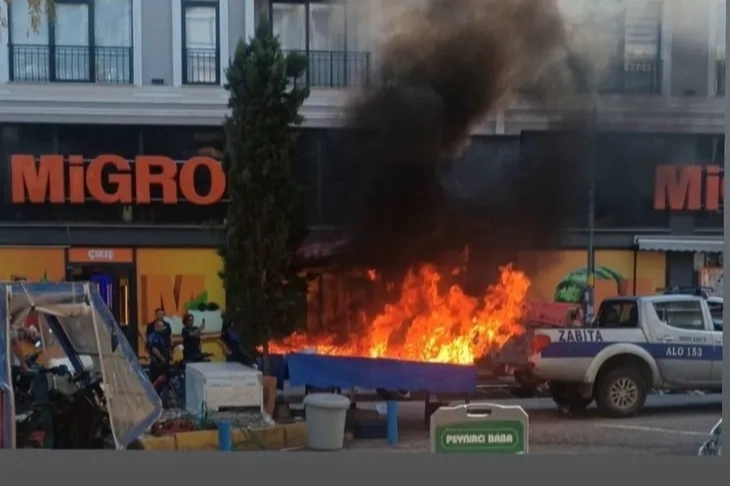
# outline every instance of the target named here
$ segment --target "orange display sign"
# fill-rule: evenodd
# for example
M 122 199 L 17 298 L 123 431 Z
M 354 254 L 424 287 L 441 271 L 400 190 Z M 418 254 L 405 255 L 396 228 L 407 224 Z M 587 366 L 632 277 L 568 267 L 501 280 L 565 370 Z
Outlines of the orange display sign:
M 226 191 L 226 175 L 220 162 L 210 157 L 198 156 L 181 163 L 165 156 L 139 156 L 132 162 L 118 155 L 106 154 L 97 157 L 86 163 L 81 155 L 43 155 L 39 158 L 29 155 L 12 155 L 10 164 L 12 201 L 18 203 L 45 204 L 82 204 L 90 199 L 103 204 L 148 204 L 152 202 L 152 188 L 160 188 L 161 201 L 165 204 L 177 204 L 181 199 L 193 204 L 203 206 L 217 203 L 223 198 Z M 204 192 L 195 185 L 195 175 L 199 170 L 207 172 L 211 183 Z
M 137 250 L 136 255 L 137 277 L 139 293 L 138 304 L 138 320 L 141 330 L 138 347 L 141 357 L 146 354 L 144 326 L 153 319 L 158 308 L 162 308 L 165 313 L 165 320 L 170 326 L 176 343 L 181 339 L 182 319 L 186 314 L 192 315 L 196 326 L 205 322 L 202 345 L 204 352 L 210 353 L 217 359 L 223 359 L 224 355 L 218 341 L 222 328 L 225 294 L 219 273 L 222 268 L 222 260 L 215 249 L 198 249 L 146 248 Z
M 30 282 L 59 282 L 64 280 L 66 273 L 65 252 L 64 248 L 36 247 L 1 247 L 0 252 L 0 280 L 11 281 L 23 280 Z
M 205 295 L 205 278 L 201 275 L 141 275 L 141 281 L 143 314 L 146 321 L 150 321 L 154 316 L 154 311 L 158 308 L 164 309 L 169 315 L 182 317 L 189 311 L 190 303 L 200 299 L 200 295 Z
M 718 211 L 723 205 L 724 196 L 723 171 L 719 165 L 687 165 L 683 166 L 669 165 L 656 167 L 654 197 L 654 209 L 659 210 L 682 211 Z
M 68 254 L 68 259 L 70 263 L 133 263 L 133 250 L 126 248 L 70 248 Z

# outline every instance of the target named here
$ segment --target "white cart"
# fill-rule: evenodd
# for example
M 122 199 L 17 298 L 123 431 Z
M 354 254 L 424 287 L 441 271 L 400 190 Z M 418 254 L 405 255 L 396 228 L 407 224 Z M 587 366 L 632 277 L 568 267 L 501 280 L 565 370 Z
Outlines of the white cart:
M 196 415 L 205 410 L 213 412 L 223 411 L 228 409 L 256 411 L 263 414 L 263 396 L 262 373 L 255 369 L 236 363 L 205 362 L 207 363 L 190 363 L 186 365 L 185 391 L 186 399 L 186 408 L 189 413 Z

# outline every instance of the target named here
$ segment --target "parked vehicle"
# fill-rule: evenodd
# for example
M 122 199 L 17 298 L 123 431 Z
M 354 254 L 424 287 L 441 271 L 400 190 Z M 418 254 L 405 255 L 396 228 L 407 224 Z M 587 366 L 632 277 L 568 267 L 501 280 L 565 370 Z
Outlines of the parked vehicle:
M 720 390 L 722 386 L 722 331 L 718 330 L 716 301 L 710 302 L 705 296 L 670 294 L 645 297 L 625 297 L 603 300 L 593 327 L 577 329 L 534 329 L 531 338 L 531 347 L 527 368 L 536 381 L 544 380 L 548 382 L 553 399 L 560 407 L 575 410 L 584 409 L 594 401 L 605 416 L 625 417 L 637 414 L 643 409 L 647 394 L 651 390 Z M 715 319 L 710 305 L 715 305 Z

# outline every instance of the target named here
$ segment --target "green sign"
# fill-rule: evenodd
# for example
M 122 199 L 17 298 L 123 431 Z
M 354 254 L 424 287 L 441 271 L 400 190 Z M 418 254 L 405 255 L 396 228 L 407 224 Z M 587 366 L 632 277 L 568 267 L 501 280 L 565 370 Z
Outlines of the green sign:
M 440 453 L 471 453 L 494 454 L 517 454 L 525 452 L 525 431 L 522 421 L 503 421 L 467 422 L 440 426 L 436 426 L 436 437 L 435 452 Z

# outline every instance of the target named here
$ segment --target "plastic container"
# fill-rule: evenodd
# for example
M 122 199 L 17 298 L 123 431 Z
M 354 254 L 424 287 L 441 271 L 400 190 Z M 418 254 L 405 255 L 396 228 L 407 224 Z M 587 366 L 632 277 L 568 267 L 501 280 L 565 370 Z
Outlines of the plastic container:
M 440 408 L 431 415 L 430 433 L 432 453 L 456 453 L 501 454 L 528 454 L 529 446 L 529 416 L 520 406 L 505 406 L 492 403 L 476 403 Z
M 342 395 L 326 393 L 316 393 L 305 396 L 304 401 L 308 438 L 308 449 L 323 451 L 342 450 L 343 446 L 347 411 L 350 405 L 350 399 Z

